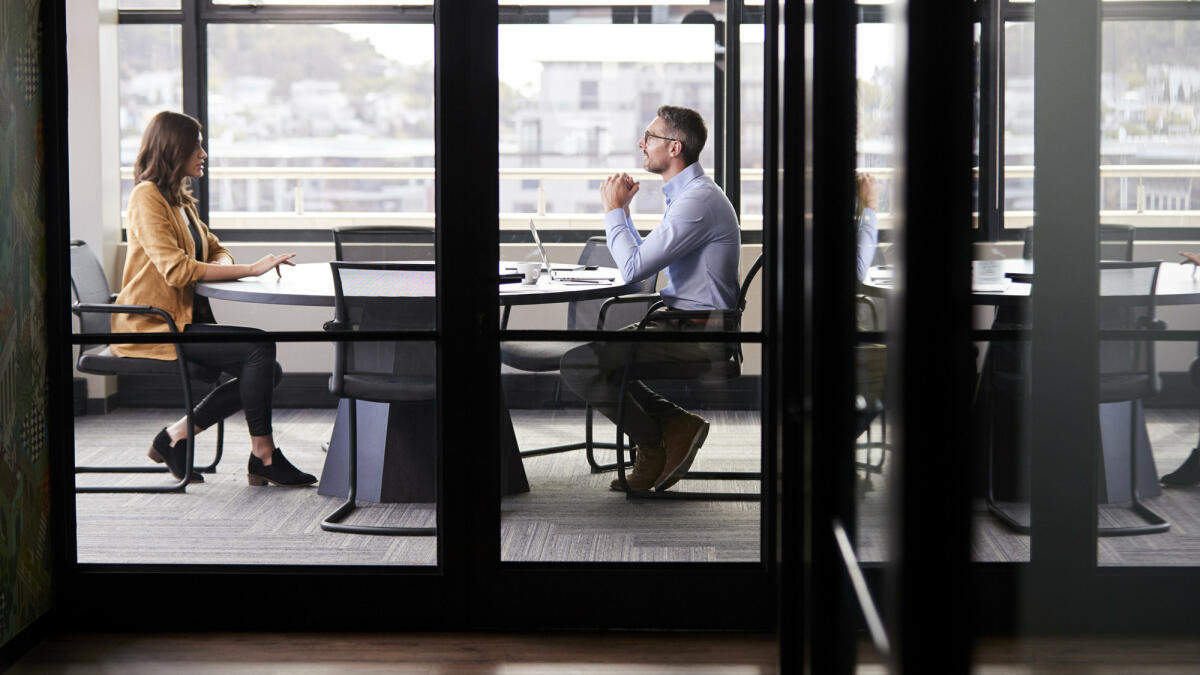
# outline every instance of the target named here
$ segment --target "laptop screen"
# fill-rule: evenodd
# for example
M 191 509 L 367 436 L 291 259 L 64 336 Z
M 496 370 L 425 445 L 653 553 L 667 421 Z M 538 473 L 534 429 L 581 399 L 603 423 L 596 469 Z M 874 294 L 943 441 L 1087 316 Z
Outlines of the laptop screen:
M 533 240 L 541 258 L 544 268 L 548 272 L 552 272 L 546 251 L 541 241 L 533 220 L 529 219 L 529 226 Z

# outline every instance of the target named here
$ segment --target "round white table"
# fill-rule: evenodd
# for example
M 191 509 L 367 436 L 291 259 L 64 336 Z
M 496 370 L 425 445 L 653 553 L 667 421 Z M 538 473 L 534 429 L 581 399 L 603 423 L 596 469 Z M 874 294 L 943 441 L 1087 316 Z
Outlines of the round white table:
M 1017 280 L 1011 280 L 999 289 L 981 289 L 977 287 L 972 291 L 972 301 L 979 305 L 1021 305 L 1029 300 L 1032 290 L 1033 261 L 1025 259 L 1004 259 L 999 261 L 1004 274 L 1018 275 Z M 1154 303 L 1158 306 L 1200 304 L 1200 277 L 1194 277 L 1191 264 L 1183 265 L 1174 262 L 1164 262 L 1160 264 Z M 861 284 L 866 293 L 876 296 L 885 296 L 895 289 L 894 270 L 889 266 L 877 266 L 869 268 L 867 280 Z M 1141 296 L 1136 292 L 1130 292 L 1130 297 Z
M 232 301 L 270 304 L 332 307 L 334 303 L 332 273 L 327 263 L 304 263 L 293 267 L 283 266 L 280 277 L 271 272 L 260 276 L 230 281 L 199 281 L 195 292 L 206 297 Z M 602 299 L 641 291 L 641 282 L 626 282 L 615 268 L 599 268 L 595 270 L 578 270 L 576 265 L 555 266 L 555 274 L 588 279 L 584 281 L 551 279 L 551 275 L 543 273 L 536 284 L 528 285 L 517 282 L 498 284 L 498 302 L 503 305 L 524 305 Z M 411 297 L 431 297 L 435 295 L 434 272 L 412 271 L 399 274 L 409 274 L 413 281 L 406 286 L 412 291 Z M 516 263 L 501 262 L 498 272 L 502 274 L 516 273 Z

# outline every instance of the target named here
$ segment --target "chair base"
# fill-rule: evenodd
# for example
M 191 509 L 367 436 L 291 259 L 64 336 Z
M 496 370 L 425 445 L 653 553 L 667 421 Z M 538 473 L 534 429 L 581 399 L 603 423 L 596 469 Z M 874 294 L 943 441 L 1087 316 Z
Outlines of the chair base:
M 635 490 L 625 489 L 627 499 L 660 500 L 730 501 L 739 501 L 752 502 L 761 501 L 762 495 L 758 493 L 698 492 L 692 491 L 670 491 Z M 711 472 L 697 471 L 685 473 L 680 480 L 752 480 L 761 481 L 763 475 L 759 472 Z
M 1154 511 L 1139 501 L 1135 500 L 1130 504 L 1129 509 L 1145 521 L 1146 525 L 1103 527 L 1097 527 L 1097 537 L 1133 536 L 1160 533 L 1169 531 L 1170 523 Z M 988 511 L 1009 529 L 1018 534 L 1030 534 L 1031 526 L 1018 520 L 1015 516 L 1007 511 L 993 500 L 989 499 L 987 503 Z
M 384 536 L 437 536 L 437 527 L 426 527 L 418 528 L 383 526 L 350 525 L 340 522 L 357 508 L 355 500 L 351 499 L 344 503 L 336 510 L 321 522 L 321 528 L 326 531 L 353 534 L 364 534 Z
M 585 414 L 585 440 L 568 444 L 532 449 L 518 453 L 521 458 L 534 457 L 582 449 L 586 450 L 586 457 L 591 473 L 600 473 L 619 469 L 633 467 L 634 452 L 631 452 L 631 460 L 625 464 L 621 461 L 605 464 L 601 464 L 595 460 L 594 449 L 618 450 L 618 444 L 593 441 L 593 429 L 594 409 L 588 404 Z
M 326 531 L 353 534 L 360 534 L 386 536 L 437 536 L 437 527 L 416 528 L 385 526 L 350 525 L 340 522 L 357 508 L 356 494 L 358 481 L 357 476 L 358 457 L 357 438 L 358 421 L 357 414 L 357 399 L 347 397 L 348 435 L 347 457 L 348 483 L 348 492 L 345 502 L 321 522 L 321 528 Z
M 856 450 L 866 450 L 867 454 L 865 461 L 855 461 L 855 468 L 871 474 L 882 474 L 887 452 L 891 449 L 889 444 L 885 442 L 869 442 L 856 443 Z M 878 462 L 872 462 L 872 451 L 876 449 L 881 451 Z
M 613 450 L 617 448 L 616 444 L 595 442 L 590 444 L 582 441 L 569 444 L 527 450 L 519 453 L 522 458 L 541 456 L 582 449 L 587 450 L 587 459 L 591 473 L 600 473 L 617 470 L 618 466 L 616 462 L 605 464 L 598 463 L 595 459 L 593 449 L 604 449 Z M 626 469 L 633 466 L 632 461 L 622 464 Z

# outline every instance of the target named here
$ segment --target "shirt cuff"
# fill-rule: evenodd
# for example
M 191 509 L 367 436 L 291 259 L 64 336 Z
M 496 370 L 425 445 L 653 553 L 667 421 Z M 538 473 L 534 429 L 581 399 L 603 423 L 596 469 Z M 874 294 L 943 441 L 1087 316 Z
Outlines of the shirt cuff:
M 607 211 L 605 214 L 605 220 L 606 228 L 619 227 L 625 227 L 626 223 L 626 217 L 623 209 L 617 208 Z

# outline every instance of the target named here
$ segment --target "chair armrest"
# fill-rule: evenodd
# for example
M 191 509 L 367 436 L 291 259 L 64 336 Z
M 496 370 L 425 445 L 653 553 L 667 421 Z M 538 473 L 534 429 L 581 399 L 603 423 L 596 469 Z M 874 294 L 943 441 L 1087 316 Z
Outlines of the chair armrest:
M 871 318 L 871 326 L 870 330 L 875 331 L 879 330 L 879 325 L 878 310 L 874 299 L 864 294 L 857 294 L 855 297 L 856 305 L 864 305 L 869 309 Z M 864 330 L 860 325 L 858 330 Z
M 170 332 L 175 333 L 179 332 L 175 323 L 169 313 L 159 308 L 151 306 L 138 305 L 101 304 L 91 303 L 73 303 L 72 312 L 77 316 L 87 313 L 131 314 L 154 315 L 164 319 L 168 326 Z
M 656 305 L 661 303 L 661 296 L 657 293 L 637 293 L 610 298 L 603 303 L 598 314 L 597 330 L 603 330 L 604 325 L 607 312 L 610 307 L 617 304 L 652 303 Z
M 727 323 L 731 321 L 739 322 L 743 312 L 737 309 L 725 310 L 680 310 L 667 307 L 660 301 L 650 308 L 643 320 L 639 323 L 638 330 L 642 330 L 649 320 L 656 318 L 677 319 L 708 319 L 718 315 Z

